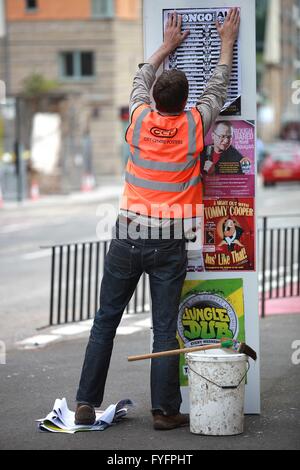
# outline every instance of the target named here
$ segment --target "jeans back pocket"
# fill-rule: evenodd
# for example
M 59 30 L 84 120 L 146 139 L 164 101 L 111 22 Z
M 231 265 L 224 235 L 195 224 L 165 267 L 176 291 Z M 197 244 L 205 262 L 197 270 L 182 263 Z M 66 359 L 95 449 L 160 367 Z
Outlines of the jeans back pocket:
M 118 272 L 130 274 L 132 271 L 132 259 L 134 247 L 133 245 L 122 240 L 116 239 L 112 239 L 107 256 L 107 262 L 110 267 L 111 265 L 111 270 L 113 271 L 117 270 Z

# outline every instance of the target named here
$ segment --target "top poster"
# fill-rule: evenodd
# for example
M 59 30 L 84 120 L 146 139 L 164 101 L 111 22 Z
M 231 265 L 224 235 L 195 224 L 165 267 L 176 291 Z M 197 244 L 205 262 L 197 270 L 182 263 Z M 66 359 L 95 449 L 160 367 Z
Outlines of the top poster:
M 221 24 L 225 19 L 229 8 L 211 8 L 207 9 L 199 8 L 194 9 L 179 9 L 175 10 L 182 16 L 182 31 L 190 30 L 190 33 L 186 40 L 174 51 L 167 58 L 164 63 L 164 69 L 167 70 L 175 68 L 184 71 L 188 79 L 190 91 L 186 109 L 193 107 L 203 92 L 219 60 L 221 45 L 221 41 L 215 24 L 218 20 Z M 227 100 L 222 110 L 221 115 L 241 115 L 241 74 L 240 51 L 239 38 L 234 45 L 232 71 L 228 91 L 228 95 Z M 163 12 L 163 23 L 166 24 L 169 13 L 173 13 L 173 9 L 165 9 Z

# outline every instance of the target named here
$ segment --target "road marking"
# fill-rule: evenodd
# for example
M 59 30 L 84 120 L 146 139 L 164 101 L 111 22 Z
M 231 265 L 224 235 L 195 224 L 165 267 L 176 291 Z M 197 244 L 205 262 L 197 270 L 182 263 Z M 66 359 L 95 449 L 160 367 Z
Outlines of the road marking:
M 89 331 L 90 327 L 90 326 L 79 325 L 75 324 L 76 325 L 70 325 L 64 326 L 60 328 L 55 329 L 51 331 L 51 334 L 57 335 L 70 336 L 80 334 L 84 332 Z
M 130 326 L 119 326 L 117 329 L 116 335 L 129 335 L 135 333 L 136 333 L 143 330 L 143 328 L 142 327 Z
M 7 234 L 12 233 L 17 231 L 21 231 L 22 229 L 26 229 L 31 227 L 33 225 L 27 224 L 11 224 L 0 229 L 0 234 Z
M 16 345 L 25 349 L 29 349 L 36 348 L 43 346 L 45 346 L 50 343 L 59 339 L 60 337 L 56 335 L 52 335 L 50 334 L 48 335 L 40 335 L 34 336 L 16 343 Z
M 145 319 L 137 322 L 135 322 L 136 327 L 137 326 L 139 326 L 147 328 L 151 328 L 152 326 L 151 318 L 149 317 Z
M 35 251 L 30 253 L 27 253 L 21 256 L 21 259 L 26 260 L 33 260 L 42 258 L 50 256 L 52 256 L 52 253 L 51 248 L 46 248 L 44 249 L 40 249 L 39 251 Z M 80 240 L 73 243 L 68 243 L 67 245 L 57 245 L 57 249 L 58 247 L 63 246 L 65 251 L 67 246 L 70 246 L 70 253 L 74 253 L 75 251 L 75 245 L 77 245 L 77 253 L 83 252 L 82 251 L 82 246 L 83 244 L 87 245 L 91 243 L 96 243 L 100 240 L 97 240 L 92 242 L 80 241 Z
M 94 320 L 92 319 L 88 319 L 90 320 L 85 320 L 78 323 L 78 325 L 81 325 L 86 326 L 90 328 L 92 327 L 93 323 Z
M 277 284 L 277 279 L 273 280 L 272 283 L 270 281 L 266 281 L 265 284 L 265 292 L 279 288 L 286 286 L 286 290 L 290 289 L 290 284 L 297 285 L 298 279 L 297 275 L 292 278 L 292 277 L 288 275 L 284 278 L 280 278 L 278 283 Z M 263 285 L 259 285 L 259 293 L 261 293 L 263 289 Z M 294 291 L 294 287 L 293 286 L 292 291 Z
M 43 220 L 28 222 L 12 224 L 5 226 L 0 229 L 0 235 L 3 234 L 8 234 L 16 232 L 22 232 L 23 230 L 43 228 L 50 227 L 52 227 L 56 225 L 61 225 L 65 224 L 66 219 L 62 216 L 58 216 L 56 219 L 52 218 L 50 223 L 48 218 Z
M 278 271 L 277 269 L 273 269 L 272 272 L 270 270 L 266 270 L 265 273 L 265 279 L 270 278 L 271 275 L 273 278 L 277 276 Z M 289 266 L 286 266 L 286 268 L 284 266 L 280 266 L 279 269 L 279 274 L 282 275 L 284 274 L 285 270 L 286 270 L 286 273 L 290 273 L 291 269 L 291 268 L 290 264 Z M 293 272 L 298 272 L 298 263 L 294 263 L 293 266 Z M 263 277 L 263 276 L 262 272 L 260 272 L 258 276 L 258 279 L 261 281 Z
M 60 327 L 56 327 L 49 331 L 49 334 L 34 336 L 16 343 L 16 347 L 24 349 L 35 349 L 46 346 L 46 345 L 55 341 L 61 341 L 67 336 L 76 336 L 89 331 L 93 324 L 93 319 L 88 320 L 77 323 L 69 324 Z M 125 324 L 128 320 L 133 322 L 129 325 L 121 325 L 117 328 L 116 335 L 129 335 L 149 329 L 151 325 L 151 321 L 150 317 L 140 320 L 134 321 L 134 314 L 128 318 L 126 315 L 123 319 Z
M 32 260 L 39 259 L 51 256 L 51 252 L 52 251 L 44 249 L 46 250 L 41 250 L 29 253 L 26 254 L 21 256 L 21 259 L 29 261 Z

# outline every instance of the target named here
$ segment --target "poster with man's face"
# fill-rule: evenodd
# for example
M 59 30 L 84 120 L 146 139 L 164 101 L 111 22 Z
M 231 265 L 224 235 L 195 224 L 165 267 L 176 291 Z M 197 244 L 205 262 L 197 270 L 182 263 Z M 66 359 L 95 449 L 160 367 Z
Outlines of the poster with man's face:
M 204 196 L 209 198 L 218 197 L 254 197 L 255 187 L 255 134 L 254 123 L 250 121 L 233 121 L 223 120 L 215 123 L 205 138 L 205 147 L 201 157 L 201 165 L 204 187 Z

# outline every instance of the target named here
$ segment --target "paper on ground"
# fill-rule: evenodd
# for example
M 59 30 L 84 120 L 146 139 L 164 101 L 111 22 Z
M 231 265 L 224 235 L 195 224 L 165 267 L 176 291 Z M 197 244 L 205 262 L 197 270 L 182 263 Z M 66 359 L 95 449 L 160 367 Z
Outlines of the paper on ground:
M 101 431 L 105 429 L 122 418 L 127 415 L 128 407 L 133 407 L 133 402 L 128 399 L 122 400 L 115 404 L 110 405 L 105 411 L 96 411 L 96 420 L 94 424 L 89 426 L 75 425 L 75 413 L 69 409 L 65 398 L 61 399 L 56 399 L 52 411 L 43 419 L 37 420 L 39 429 L 43 431 L 58 433 L 69 433 L 71 434 L 82 431 Z

